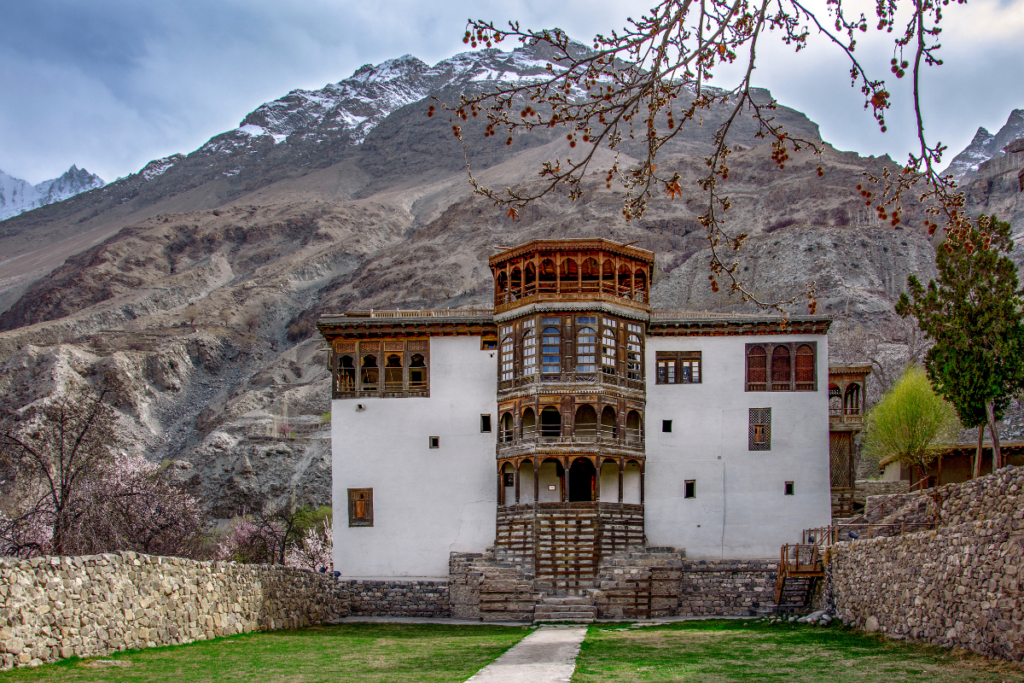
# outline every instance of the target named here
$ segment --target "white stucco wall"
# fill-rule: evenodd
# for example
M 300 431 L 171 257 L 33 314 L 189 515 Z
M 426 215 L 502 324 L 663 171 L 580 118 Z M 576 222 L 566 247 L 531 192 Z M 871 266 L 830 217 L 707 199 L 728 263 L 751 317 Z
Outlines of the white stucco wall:
M 646 346 L 647 378 L 645 504 L 646 532 L 650 545 L 684 547 L 690 558 L 777 558 L 782 544 L 800 542 L 802 529 L 827 525 L 831 514 L 829 469 L 827 336 L 821 335 L 793 335 L 789 336 L 683 337 L 648 337 Z M 817 392 L 745 392 L 745 344 L 766 341 L 817 341 Z M 656 353 L 660 351 L 702 351 L 702 384 L 656 385 Z M 748 451 L 748 408 L 772 407 L 771 451 Z M 696 480 L 696 498 L 684 499 L 684 481 Z M 784 482 L 794 481 L 796 495 L 784 496 Z M 662 420 L 673 420 L 673 432 L 662 433 Z
M 480 552 L 494 543 L 496 502 L 495 433 L 480 433 L 480 414 L 491 414 L 493 429 L 497 426 L 496 383 L 497 362 L 495 350 L 480 350 L 480 337 L 435 337 L 430 340 L 430 398 L 366 398 L 333 400 L 332 407 L 333 476 L 335 569 L 348 577 L 447 577 L 450 551 Z M 373 527 L 348 527 L 347 492 L 349 488 L 373 488 Z M 440 436 L 440 449 L 428 449 L 428 436 Z M 357 412 L 357 403 L 366 408 Z

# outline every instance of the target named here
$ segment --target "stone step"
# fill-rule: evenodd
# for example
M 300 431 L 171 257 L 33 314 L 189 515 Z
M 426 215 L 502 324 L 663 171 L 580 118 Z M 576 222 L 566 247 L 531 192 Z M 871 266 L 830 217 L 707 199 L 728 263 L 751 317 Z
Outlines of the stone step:
M 543 602 L 537 604 L 535 608 L 535 612 L 581 612 L 594 611 L 598 608 L 592 604 L 552 604 Z
M 546 605 L 592 605 L 593 603 L 592 599 L 588 596 L 566 596 L 555 595 L 544 597 L 542 603 Z
M 564 623 L 587 624 L 591 624 L 595 622 L 595 617 L 583 617 L 575 613 L 570 613 L 563 615 L 550 615 L 543 618 L 535 618 L 533 623 Z

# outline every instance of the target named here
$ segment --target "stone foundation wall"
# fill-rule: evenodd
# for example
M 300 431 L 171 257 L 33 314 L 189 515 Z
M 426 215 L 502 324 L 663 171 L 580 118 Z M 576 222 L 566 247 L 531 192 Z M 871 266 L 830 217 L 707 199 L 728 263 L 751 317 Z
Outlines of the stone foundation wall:
M 778 560 L 758 559 L 754 560 L 722 560 L 686 561 L 682 567 L 682 579 L 678 616 L 739 616 L 754 615 L 761 606 L 773 603 Z
M 0 560 L 0 667 L 5 668 L 49 662 L 72 656 L 97 656 L 120 650 L 177 644 L 259 630 L 295 628 L 330 620 L 345 614 L 345 607 L 333 577 L 280 566 L 243 565 L 149 556 L 128 552 L 84 557 L 46 557 L 29 560 Z
M 862 504 L 866 503 L 869 496 L 891 495 L 905 493 L 909 490 L 909 482 L 905 481 L 856 480 L 855 484 L 854 495 L 854 502 Z
M 341 616 L 389 616 L 412 617 L 451 617 L 449 584 L 447 580 L 415 580 L 403 581 L 381 580 L 338 580 L 335 587 L 343 607 Z

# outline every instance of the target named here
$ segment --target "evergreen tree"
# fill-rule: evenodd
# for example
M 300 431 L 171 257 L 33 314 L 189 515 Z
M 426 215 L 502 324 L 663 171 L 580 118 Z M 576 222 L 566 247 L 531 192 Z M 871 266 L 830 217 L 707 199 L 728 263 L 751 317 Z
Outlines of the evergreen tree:
M 979 216 L 978 227 L 969 231 L 962 240 L 948 241 L 937 249 L 936 263 L 940 278 L 930 281 L 926 289 L 913 274 L 908 279 L 909 296 L 902 294 L 895 310 L 903 317 L 914 316 L 920 327 L 935 343 L 925 359 L 928 375 L 938 391 L 956 407 L 962 421 L 967 427 L 979 427 L 979 442 L 974 469 L 975 477 L 980 473 L 981 430 L 987 423 L 993 443 L 993 470 L 1003 465 L 996 425 L 1014 395 L 1024 389 L 1024 323 L 1021 316 L 1024 305 L 1015 265 L 1008 256 L 1013 248 L 1009 224 L 993 217 Z

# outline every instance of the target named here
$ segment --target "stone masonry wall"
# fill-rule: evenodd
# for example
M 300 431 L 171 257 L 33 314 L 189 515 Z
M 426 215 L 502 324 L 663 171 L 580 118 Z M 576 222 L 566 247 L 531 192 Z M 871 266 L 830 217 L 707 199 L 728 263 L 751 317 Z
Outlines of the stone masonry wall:
M 300 627 L 335 619 L 345 611 L 333 577 L 285 567 L 196 561 L 177 558 L 153 557 L 129 552 L 84 557 L 45 557 L 28 560 L 0 559 L 0 667 L 33 665 L 73 656 L 96 656 L 119 650 L 178 644 L 253 631 Z
M 31 560 L 0 559 L 0 668 L 34 665 L 76 655 L 82 657 L 103 655 L 115 651 L 185 643 L 241 633 L 303 627 L 349 616 L 416 616 L 443 617 L 451 615 L 447 581 L 352 581 L 283 566 L 248 565 L 225 562 L 206 562 L 125 552 L 93 556 L 35 558 Z
M 684 562 L 682 569 L 682 581 L 678 616 L 739 616 L 754 615 L 759 608 L 774 601 L 774 586 L 777 573 L 777 560 L 760 559 L 756 560 L 705 560 Z
M 940 525 L 937 529 L 901 536 L 840 543 L 832 547 L 829 566 L 832 598 L 840 618 L 855 626 L 899 638 L 910 638 L 1018 661 L 1024 660 L 1024 604 L 1021 599 L 1024 582 L 1024 468 L 1009 467 L 969 482 L 947 485 L 921 495 L 939 508 Z M 906 506 L 908 493 L 897 503 Z

